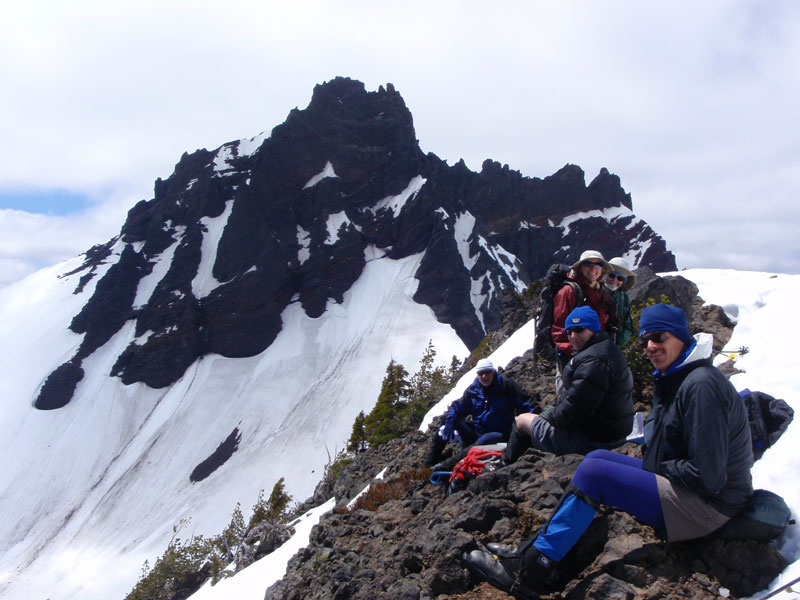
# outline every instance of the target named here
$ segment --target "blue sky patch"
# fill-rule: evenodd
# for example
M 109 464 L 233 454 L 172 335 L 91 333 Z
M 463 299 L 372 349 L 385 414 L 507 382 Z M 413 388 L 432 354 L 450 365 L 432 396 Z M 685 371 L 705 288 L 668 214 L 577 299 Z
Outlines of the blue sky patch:
M 55 215 L 65 215 L 83 210 L 89 205 L 89 199 L 84 195 L 64 190 L 24 191 L 12 191 L 0 190 L 0 209 L 14 209 L 28 212 Z

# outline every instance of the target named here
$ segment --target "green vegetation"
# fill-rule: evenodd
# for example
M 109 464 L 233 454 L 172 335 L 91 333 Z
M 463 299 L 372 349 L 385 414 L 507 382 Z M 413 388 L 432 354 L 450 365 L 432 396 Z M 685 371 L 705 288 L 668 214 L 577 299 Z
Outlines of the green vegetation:
M 151 569 L 148 560 L 144 563 L 140 579 L 124 600 L 169 600 L 186 597 L 198 589 L 208 577 L 216 584 L 227 566 L 234 562 L 237 549 L 250 531 L 264 522 L 283 523 L 289 519 L 288 506 L 292 499 L 285 491 L 283 477 L 275 485 L 268 499 L 264 500 L 264 490 L 260 492 L 249 521 L 246 526 L 239 503 L 235 508 L 228 526 L 217 536 L 211 538 L 195 535 L 183 540 L 178 534 L 190 523 L 189 519 L 184 519 L 173 527 L 173 535 L 163 555 L 158 558 Z
M 409 380 L 407 370 L 400 364 L 390 360 L 375 407 L 366 415 L 362 412 L 357 416 L 346 449 L 352 453 L 362 450 L 369 446 L 379 446 L 417 427 L 429 409 L 449 390 L 452 385 L 458 363 L 454 356 L 449 368 L 441 367 L 434 367 L 436 352 L 430 341 L 420 362 L 420 367 L 416 374 Z
M 634 379 L 634 402 L 643 402 L 645 397 L 650 397 L 646 392 L 652 382 L 651 374 L 653 370 L 652 365 L 646 356 L 638 340 L 638 335 L 641 313 L 644 308 L 658 303 L 671 304 L 670 300 L 665 294 L 661 294 L 659 301 L 649 297 L 645 302 L 632 306 L 632 317 L 634 334 L 626 346 L 622 348 L 623 353 L 630 368 Z
M 498 348 L 499 344 L 492 332 L 488 332 L 475 349 L 470 356 L 471 366 L 474 366 L 480 358 L 488 356 Z

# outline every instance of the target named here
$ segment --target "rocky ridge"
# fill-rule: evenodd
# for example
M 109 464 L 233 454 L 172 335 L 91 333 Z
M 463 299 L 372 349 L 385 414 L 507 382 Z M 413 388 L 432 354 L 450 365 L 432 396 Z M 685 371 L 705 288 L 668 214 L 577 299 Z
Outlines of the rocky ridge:
M 410 600 L 504 598 L 508 595 L 473 577 L 460 561 L 462 553 L 489 542 L 518 543 L 537 530 L 551 514 L 581 457 L 571 454 L 560 458 L 530 449 L 519 462 L 475 478 L 465 490 L 446 497 L 442 488 L 428 484 L 429 470 L 420 468 L 429 435 L 417 431 L 360 454 L 334 481 L 323 480 L 304 509 L 335 495 L 339 506 L 313 529 L 309 544 L 291 560 L 285 577 L 268 590 L 265 599 L 406 599 Z M 560 565 L 558 585 L 541 596 L 548 599 L 609 598 L 632 599 L 746 597 L 762 589 L 788 565 L 774 544 L 706 539 L 667 544 L 650 528 L 623 512 L 603 508 L 580 541 Z M 688 313 L 692 332 L 713 332 L 717 351 L 729 340 L 733 324 L 718 306 L 703 306 L 695 285 L 680 277 L 659 278 L 647 270 L 638 270 L 639 281 L 632 291 L 633 304 L 665 294 Z M 535 375 L 531 350 L 509 363 L 505 373 L 547 405 L 554 396 L 552 371 L 542 364 Z M 531 305 L 523 297 L 507 298 L 504 324 L 525 322 Z M 374 498 L 351 511 L 345 507 L 384 468 L 383 483 L 373 482 Z M 495 333 L 497 344 L 517 328 L 512 324 Z M 629 443 L 620 451 L 640 457 L 640 446 Z M 647 408 L 647 391 L 639 408 Z

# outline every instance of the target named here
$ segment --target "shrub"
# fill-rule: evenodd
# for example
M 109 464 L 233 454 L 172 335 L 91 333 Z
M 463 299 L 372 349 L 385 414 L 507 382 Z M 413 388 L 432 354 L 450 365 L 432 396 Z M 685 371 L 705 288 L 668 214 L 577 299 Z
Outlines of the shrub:
M 410 490 L 416 488 L 421 480 L 427 482 L 431 469 L 424 469 L 402 472 L 395 478 L 387 482 L 383 481 L 373 482 L 368 490 L 357 498 L 350 511 L 361 509 L 374 511 L 384 504 L 392 500 L 397 500 L 405 498 Z
M 173 527 L 173 535 L 163 555 L 158 558 L 151 569 L 148 560 L 144 563 L 141 576 L 131 592 L 126 596 L 124 600 L 170 600 L 187 597 L 195 591 L 209 578 L 216 584 L 226 567 L 234 561 L 237 549 L 251 530 L 266 521 L 274 523 L 285 522 L 288 518 L 287 508 L 292 499 L 284 490 L 284 479 L 282 478 L 275 484 L 269 498 L 265 500 L 262 489 L 246 527 L 239 503 L 234 510 L 230 522 L 220 535 L 208 539 L 198 535 L 184 540 L 177 535 L 189 524 L 189 519 L 183 519 Z
M 644 302 L 633 306 L 631 310 L 634 330 L 634 334 L 628 344 L 622 350 L 633 376 L 634 384 L 633 396 L 635 404 L 640 404 L 634 408 L 639 411 L 644 409 L 643 404 L 650 404 L 646 400 L 651 396 L 652 376 L 653 367 L 638 341 L 637 335 L 642 311 L 645 307 L 652 306 L 658 303 L 671 304 L 670 299 L 662 293 L 658 301 L 650 297 Z

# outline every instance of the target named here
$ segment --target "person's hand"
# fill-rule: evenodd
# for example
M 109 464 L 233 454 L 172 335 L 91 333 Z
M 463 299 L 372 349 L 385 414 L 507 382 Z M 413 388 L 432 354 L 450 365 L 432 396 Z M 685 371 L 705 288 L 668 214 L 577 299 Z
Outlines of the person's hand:
M 447 442 L 453 441 L 454 435 L 454 430 L 452 424 L 445 424 L 440 427 L 439 432 L 440 437 Z

